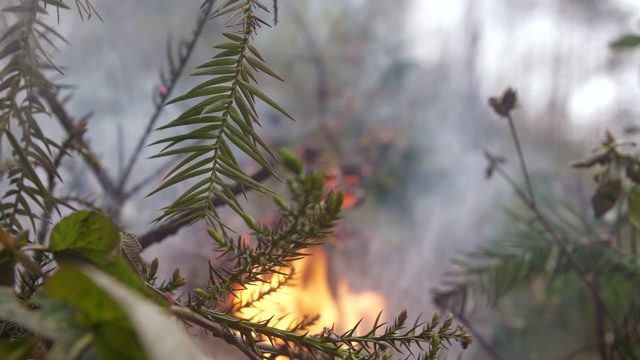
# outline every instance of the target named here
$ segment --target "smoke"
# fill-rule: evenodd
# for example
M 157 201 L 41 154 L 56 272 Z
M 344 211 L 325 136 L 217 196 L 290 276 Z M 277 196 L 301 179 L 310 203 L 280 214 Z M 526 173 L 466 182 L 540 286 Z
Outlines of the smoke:
M 263 111 L 263 133 L 274 145 L 311 146 L 323 149 L 323 165 L 371 164 L 375 174 L 366 179 L 367 197 L 362 205 L 346 212 L 346 219 L 337 234 L 343 248 L 328 246 L 333 276 L 346 276 L 352 288 L 381 291 L 390 305 L 385 313 L 390 317 L 406 306 L 414 315 L 436 311 L 430 301 L 430 290 L 439 284 L 454 255 L 484 243 L 502 227 L 501 205 L 509 202 L 510 190 L 496 178 L 487 182 L 482 148 L 488 147 L 509 158 L 508 166 L 517 174 L 514 154 L 505 126 L 487 109 L 486 99 L 513 85 L 520 93 L 521 105 L 517 112 L 526 155 L 535 173 L 549 171 L 548 163 L 564 163 L 580 151 L 565 152 L 561 149 L 584 149 L 605 126 L 615 126 L 615 114 L 627 113 L 637 118 L 638 83 L 627 79 L 636 72 L 634 59 L 610 53 L 605 44 L 626 30 L 619 21 L 631 17 L 628 5 L 591 5 L 602 11 L 588 11 L 576 2 L 456 1 L 417 1 L 364 1 L 280 3 L 279 24 L 272 29 L 262 29 L 257 41 L 268 63 L 286 78 L 285 84 L 264 80 L 265 91 L 298 119 L 297 123 L 287 123 L 274 114 Z M 174 40 L 190 34 L 200 2 L 155 1 L 153 6 L 140 1 L 95 2 L 105 24 L 94 18 L 81 24 L 75 12 L 64 12 L 59 29 L 71 44 L 54 61 L 69 67 L 63 82 L 80 85 L 69 103 L 70 112 L 78 115 L 94 111 L 87 135 L 105 167 L 115 176 L 121 167 L 116 149 L 123 147 L 128 157 L 152 110 L 151 96 L 158 82 L 158 68 L 166 66 L 165 42 L 169 32 Z M 124 204 L 123 220 L 132 231 L 143 232 L 158 210 L 180 191 L 172 190 L 146 200 L 141 195 Z M 145 256 L 167 258 L 179 265 L 188 258 L 209 256 L 210 242 L 181 235 L 145 252 Z M 67 169 L 77 175 L 62 188 L 86 194 L 100 194 L 98 183 L 69 164 Z M 617 97 L 588 112 L 580 112 L 581 104 L 601 95 L 602 86 L 592 87 L 594 81 L 614 82 Z M 161 162 L 143 160 L 156 149 L 146 149 L 135 169 L 133 183 L 156 170 Z M 190 67 L 208 60 L 216 39 L 211 35 L 203 37 Z M 169 106 L 159 124 L 168 121 L 185 108 Z M 332 148 L 331 141 L 321 134 L 326 129 L 338 138 L 340 149 Z M 186 78 L 173 95 L 185 92 L 194 81 Z M 212 22 L 206 33 L 218 34 L 222 26 Z M 571 122 L 580 116 L 582 129 Z M 194 268 L 191 278 L 203 279 Z M 305 28 L 295 22 L 296 11 Z M 614 114 L 612 119 L 602 119 L 603 114 Z M 164 268 L 169 274 L 173 267 L 168 264 Z

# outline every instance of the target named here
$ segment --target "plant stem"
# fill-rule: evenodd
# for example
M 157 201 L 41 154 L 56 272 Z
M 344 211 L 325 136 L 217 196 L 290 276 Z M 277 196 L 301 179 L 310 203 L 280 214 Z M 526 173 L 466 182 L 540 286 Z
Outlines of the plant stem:
M 535 199 L 534 194 L 531 183 L 530 178 L 526 165 L 520 143 L 514 123 L 512 118 L 510 114 L 508 114 L 507 117 L 510 128 L 512 135 L 516 148 L 520 163 L 523 175 L 525 178 L 526 183 L 528 192 L 530 197 L 530 200 L 535 208 Z

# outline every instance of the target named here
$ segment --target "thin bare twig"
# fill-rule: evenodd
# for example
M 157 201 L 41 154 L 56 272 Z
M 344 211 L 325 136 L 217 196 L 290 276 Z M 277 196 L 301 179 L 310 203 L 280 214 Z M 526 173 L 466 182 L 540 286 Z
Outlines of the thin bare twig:
M 82 150 L 80 151 L 85 161 L 96 177 L 106 193 L 114 199 L 119 199 L 120 197 L 117 188 L 112 180 L 101 165 L 87 143 L 81 135 L 77 139 L 78 144 Z M 67 133 L 72 135 L 77 125 L 71 116 L 67 113 L 65 107 L 57 100 L 57 93 L 45 88 L 41 88 L 41 94 L 48 104 L 54 114 L 58 119 L 60 123 Z
M 159 167 L 150 174 L 149 174 L 144 178 L 134 185 L 123 195 L 124 199 L 128 199 L 129 198 L 141 190 L 146 186 L 148 186 L 150 182 L 157 178 L 159 178 L 161 174 L 168 171 L 173 168 L 179 159 L 173 159 L 175 160 L 168 161 L 163 165 Z
M 508 112 L 506 117 L 507 117 L 510 128 L 512 135 L 516 148 L 520 163 L 523 175 L 525 178 L 526 183 L 531 202 L 535 207 L 536 205 L 535 198 L 528 170 L 527 171 L 526 165 L 520 143 L 511 114 Z
M 179 46 L 177 67 L 173 63 L 170 42 L 168 42 L 167 51 L 167 55 L 169 59 L 170 72 L 170 76 L 168 80 L 162 76 L 162 86 L 164 86 L 164 91 L 159 95 L 160 97 L 154 112 L 148 121 L 146 128 L 139 140 L 118 183 L 118 189 L 121 193 L 128 180 L 132 170 L 144 147 L 163 109 L 165 100 L 168 99 L 183 71 L 201 34 L 205 24 L 213 8 L 214 1 L 209 1 L 204 9 L 200 13 L 192 38 L 186 42 L 181 42 Z

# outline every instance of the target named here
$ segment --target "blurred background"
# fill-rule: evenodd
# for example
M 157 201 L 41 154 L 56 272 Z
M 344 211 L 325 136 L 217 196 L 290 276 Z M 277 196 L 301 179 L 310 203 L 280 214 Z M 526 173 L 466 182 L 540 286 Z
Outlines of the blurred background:
M 286 82 L 263 78 L 259 86 L 296 119 L 294 123 L 267 107 L 261 109 L 262 133 L 274 149 L 286 145 L 302 156 L 309 167 L 325 172 L 329 185 L 347 192 L 343 222 L 313 260 L 300 266 L 308 274 L 300 280 L 303 290 L 289 289 L 291 298 L 273 300 L 286 308 L 320 312 L 322 320 L 344 330 L 362 317 L 373 319 L 382 308 L 388 321 L 404 308 L 427 319 L 437 310 L 431 299 L 456 255 L 485 243 L 510 226 L 502 209 L 516 203 L 511 189 L 499 178 L 486 179 L 485 147 L 506 158 L 506 168 L 521 181 L 516 155 L 506 122 L 491 111 L 486 101 L 511 86 L 518 91 L 519 101 L 515 119 L 536 191 L 572 199 L 588 213 L 590 178 L 566 165 L 597 146 L 607 128 L 618 134 L 638 119 L 638 51 L 613 52 L 607 45 L 622 34 L 640 30 L 640 4 L 634 1 L 550 0 L 479 0 L 311 1 L 278 1 L 277 11 L 263 16 L 274 25 L 261 28 L 255 42 L 269 64 Z M 87 139 L 112 177 L 119 177 L 154 111 L 154 98 L 166 91 L 159 77 L 168 66 L 167 45 L 174 56 L 180 50 L 180 39 L 191 38 L 201 1 L 94 0 L 104 24 L 95 18 L 82 22 L 73 10 L 61 14 L 59 29 L 69 42 L 53 60 L 66 68 L 61 83 L 75 86 L 66 109 L 76 118 L 92 111 Z M 574 328 L 550 321 L 529 327 L 525 316 L 507 324 L 494 312 L 480 312 L 471 319 L 475 331 L 505 358 L 554 358 L 554 352 L 537 353 L 541 347 L 564 349 L 574 340 L 556 337 Z M 151 246 L 142 253 L 147 261 L 159 256 L 165 276 L 179 266 L 193 288 L 207 281 L 207 260 L 216 261 L 212 242 L 200 226 L 194 226 Z M 145 195 L 159 185 L 164 161 L 146 159 L 160 149 L 152 147 L 145 149 L 131 172 L 130 184 L 144 182 L 139 192 L 121 204 L 120 220 L 131 233 L 144 234 L 160 208 L 186 188 L 184 184 L 145 199 Z M 113 202 L 79 160 L 65 161 L 60 191 L 94 199 L 105 207 Z M 220 19 L 208 22 L 171 97 L 187 92 L 198 80 L 187 75 L 211 57 L 225 25 Z M 271 209 L 270 198 L 248 194 L 256 217 L 267 221 Z M 163 110 L 156 127 L 178 116 L 189 104 L 178 103 Z M 477 341 L 462 355 L 462 359 L 493 358 Z M 256 165 L 244 159 L 249 174 L 258 170 Z M 518 338 L 507 342 L 509 330 L 520 333 Z M 313 298 L 323 299 L 321 304 L 306 308 Z M 53 121 L 50 130 L 62 134 Z

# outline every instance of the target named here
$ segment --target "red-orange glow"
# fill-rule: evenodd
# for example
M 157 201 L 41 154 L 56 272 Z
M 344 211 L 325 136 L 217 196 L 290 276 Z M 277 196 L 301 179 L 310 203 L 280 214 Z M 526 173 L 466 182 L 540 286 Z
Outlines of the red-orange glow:
M 322 248 L 313 248 L 313 254 L 295 263 L 295 276 L 283 289 L 265 296 L 262 300 L 253 303 L 252 307 L 244 308 L 236 313 L 237 316 L 258 321 L 273 317 L 274 321 L 270 325 L 281 328 L 290 328 L 304 318 L 320 317 L 316 322 L 305 329 L 311 334 L 321 333 L 324 326 L 330 327 L 333 325 L 336 332 L 346 331 L 357 323 L 361 318 L 367 318 L 361 325 L 369 327 L 361 331 L 368 331 L 373 321 L 379 312 L 384 309 L 385 301 L 381 295 L 372 291 L 356 293 L 351 291 L 345 278 L 338 277 L 336 286 L 332 288 L 329 280 L 327 256 Z M 255 299 L 259 293 L 263 293 L 270 288 L 266 284 L 250 286 L 247 290 L 236 293 L 240 298 L 234 302 L 238 304 L 246 304 L 251 299 Z M 269 279 L 272 287 L 283 280 L 282 275 Z
M 350 186 L 354 186 L 358 184 L 360 180 L 358 176 L 356 175 L 347 175 L 344 180 L 345 184 L 349 185 Z
M 357 194 L 345 192 L 343 194 L 343 200 L 341 208 L 346 209 L 352 208 L 356 206 L 359 202 L 362 199 L 357 196 Z
M 365 164 L 366 165 L 362 165 L 361 170 L 360 170 L 363 176 L 371 176 L 373 173 L 373 168 L 371 165 Z

